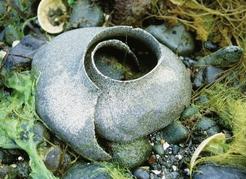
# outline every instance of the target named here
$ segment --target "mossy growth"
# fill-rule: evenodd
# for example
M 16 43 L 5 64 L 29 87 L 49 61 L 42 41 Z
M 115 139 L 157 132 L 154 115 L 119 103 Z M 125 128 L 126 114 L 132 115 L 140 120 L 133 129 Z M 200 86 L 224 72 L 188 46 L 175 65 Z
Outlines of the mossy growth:
M 246 106 L 246 96 L 241 93 L 239 89 L 234 87 L 230 87 L 225 84 L 220 83 L 216 83 L 211 87 L 207 89 L 202 90 L 202 95 L 206 95 L 209 99 L 207 103 L 198 105 L 201 110 L 209 110 L 218 114 L 221 120 L 220 123 L 224 126 L 232 131 L 233 135 L 231 139 L 227 141 L 222 141 L 217 147 L 223 147 L 225 150 L 219 153 L 215 153 L 216 150 L 210 150 L 211 156 L 201 158 L 195 163 L 207 162 L 211 162 L 238 167 L 241 168 L 246 168 L 246 110 L 245 112 Z
M 210 40 L 218 44 L 222 47 L 233 43 L 241 46 L 241 40 L 245 38 L 246 26 L 246 20 L 242 20 L 246 18 L 246 4 L 244 0 L 217 0 L 213 1 L 197 0 L 169 0 L 165 1 L 161 0 L 152 0 L 152 15 L 149 17 L 154 17 L 160 20 L 165 20 L 169 25 L 173 25 L 178 23 L 178 22 L 183 24 L 189 29 L 197 33 L 197 39 L 203 41 Z

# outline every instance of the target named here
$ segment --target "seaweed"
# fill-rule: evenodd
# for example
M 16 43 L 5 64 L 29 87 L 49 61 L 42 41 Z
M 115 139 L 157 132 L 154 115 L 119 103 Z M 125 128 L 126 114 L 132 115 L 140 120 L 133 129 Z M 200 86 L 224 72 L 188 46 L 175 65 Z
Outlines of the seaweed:
M 221 120 L 219 122 L 224 126 L 232 131 L 233 136 L 225 141 L 221 140 L 217 145 L 217 147 L 221 147 L 225 149 L 224 152 L 216 153 L 214 148 L 206 148 L 213 155 L 209 156 L 200 158 L 196 163 L 207 162 L 213 162 L 219 164 L 234 166 L 240 168 L 246 168 L 246 126 L 245 128 L 246 120 L 246 96 L 239 91 L 241 90 L 237 87 L 228 86 L 226 83 L 217 83 L 209 88 L 202 90 L 202 95 L 206 95 L 209 98 L 208 103 L 199 105 L 200 110 L 209 110 L 218 114 Z
M 30 175 L 33 178 L 51 179 L 56 178 L 46 167 L 42 159 L 37 150 L 38 143 L 34 139 L 35 136 L 34 131 L 34 123 L 40 119 L 35 112 L 35 95 L 34 90 L 36 81 L 34 75 L 29 71 L 16 72 L 14 71 L 9 72 L 2 70 L 1 75 L 1 79 L 3 83 L 3 86 L 1 86 L 0 97 L 0 120 L 1 124 L 0 127 L 0 147 L 7 149 L 14 148 L 18 148 L 24 150 L 28 154 L 30 159 L 29 164 L 32 169 Z
M 152 12 L 149 17 L 154 17 L 160 20 L 165 20 L 169 25 L 173 25 L 178 23 L 178 22 L 183 24 L 189 29 L 197 33 L 197 39 L 204 41 L 210 40 L 216 43 L 220 44 L 221 47 L 229 45 L 233 43 L 242 46 L 242 42 L 246 37 L 246 2 L 243 0 L 232 0 L 230 1 L 224 0 L 206 1 L 200 0 L 152 0 Z

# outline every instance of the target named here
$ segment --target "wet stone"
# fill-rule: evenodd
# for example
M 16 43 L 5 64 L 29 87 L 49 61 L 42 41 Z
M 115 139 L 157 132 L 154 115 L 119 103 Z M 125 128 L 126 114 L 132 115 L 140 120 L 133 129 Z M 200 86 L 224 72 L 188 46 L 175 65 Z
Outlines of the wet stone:
M 218 50 L 219 46 L 216 44 L 210 41 L 207 41 L 203 43 L 203 47 L 211 51 L 215 51 Z
M 136 178 L 137 179 L 149 179 L 150 178 L 149 171 L 145 168 L 141 167 L 137 169 L 133 172 L 133 174 Z
M 193 116 L 200 115 L 199 109 L 196 107 L 192 105 L 188 107 L 182 112 L 181 117 L 182 119 L 186 119 L 192 117 Z
M 195 75 L 193 82 L 193 88 L 197 89 L 203 86 L 205 82 L 204 72 L 205 72 L 204 68 L 203 68 L 199 69 L 199 70 Z
M 196 124 L 196 130 L 200 131 L 200 132 L 204 133 L 208 136 L 211 136 L 215 134 L 220 132 L 221 131 L 219 127 L 215 121 L 215 120 L 210 118 L 204 117 Z
M 124 144 L 112 144 L 112 159 L 121 165 L 125 167 L 132 168 L 136 167 L 140 165 L 147 160 L 150 155 L 152 147 L 149 142 L 146 138 L 142 138 L 144 139 L 138 139 L 132 142 Z
M 242 179 L 246 178 L 246 170 L 242 170 L 235 168 L 223 166 L 210 165 L 209 164 L 205 165 L 199 166 L 193 176 L 194 179 L 207 179 L 211 178 L 216 179 Z
M 112 178 L 106 171 L 103 167 L 98 164 L 76 164 L 67 171 L 64 176 L 63 179 L 100 179 L 112 179 Z
M 215 66 L 223 67 L 227 67 L 231 66 L 236 63 L 239 62 L 243 54 L 243 49 L 237 46 L 228 46 L 223 48 L 222 48 L 217 51 L 212 53 L 209 55 L 202 58 L 198 61 L 197 66 L 202 67 L 210 65 Z
M 167 26 L 163 24 L 161 25 L 152 25 L 146 28 L 145 30 L 152 34 L 154 37 L 162 43 L 167 46 L 171 49 L 176 53 L 180 55 L 187 55 L 191 54 L 194 50 L 194 39 L 191 34 L 187 31 L 186 31 L 184 26 L 180 24 L 170 28 L 166 27 Z
M 58 146 L 54 146 L 56 147 L 51 147 L 48 151 L 45 157 L 44 162 L 47 168 L 52 171 L 56 171 L 59 167 L 61 162 L 62 152 L 61 148 Z
M 159 144 L 155 144 L 153 147 L 153 149 L 155 152 L 156 153 L 160 155 L 166 154 L 165 153 L 163 146 L 164 145 Z
M 98 6 L 94 3 L 92 3 L 88 0 L 77 0 L 73 7 L 72 6 L 72 11 L 69 22 L 69 26 L 71 26 L 71 28 L 76 28 L 81 27 L 79 28 L 86 27 L 93 27 L 100 26 L 102 25 L 104 21 L 104 17 L 103 12 L 99 6 Z
M 172 144 L 177 144 L 183 142 L 187 139 L 189 133 L 187 128 L 180 123 L 181 122 L 175 121 L 168 126 L 162 130 L 162 134 L 164 139 L 169 143 Z
M 205 80 L 207 84 L 209 84 L 215 82 L 216 79 L 222 74 L 223 70 L 220 68 L 215 67 L 211 66 L 207 66 L 209 67 L 206 67 L 205 72 Z
M 45 41 L 37 38 L 30 35 L 27 35 L 14 47 L 11 49 L 7 57 L 6 61 L 4 65 L 5 68 L 9 69 L 24 68 L 29 67 L 30 69 L 32 59 L 34 55 L 39 48 L 46 43 Z

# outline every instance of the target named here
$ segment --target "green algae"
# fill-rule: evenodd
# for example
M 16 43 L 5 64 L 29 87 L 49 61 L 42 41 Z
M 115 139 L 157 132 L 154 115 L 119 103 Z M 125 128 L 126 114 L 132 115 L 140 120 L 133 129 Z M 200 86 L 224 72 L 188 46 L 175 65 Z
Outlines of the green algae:
M 38 143 L 34 139 L 35 136 L 34 131 L 34 122 L 40 120 L 35 112 L 35 94 L 34 92 L 36 80 L 30 71 L 16 72 L 12 71 L 12 72 L 1 71 L 1 76 L 2 84 L 0 92 L 0 132 L 1 138 L 0 147 L 7 149 L 16 148 L 24 150 L 28 154 L 30 159 L 29 164 L 31 168 L 30 176 L 35 179 L 41 178 L 44 179 L 52 179 L 56 178 L 46 167 L 42 159 L 37 150 Z

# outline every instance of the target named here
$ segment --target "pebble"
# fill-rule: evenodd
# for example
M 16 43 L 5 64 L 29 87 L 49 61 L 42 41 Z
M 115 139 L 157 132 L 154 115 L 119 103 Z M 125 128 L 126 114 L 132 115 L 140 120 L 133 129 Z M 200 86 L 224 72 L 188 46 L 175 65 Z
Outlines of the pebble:
M 160 155 L 166 154 L 165 153 L 165 151 L 163 145 L 159 144 L 155 144 L 153 147 L 154 152 Z
M 211 54 L 200 59 L 196 65 L 199 67 L 203 66 L 202 67 L 210 65 L 212 66 L 227 67 L 231 66 L 236 63 L 239 62 L 243 54 L 243 49 L 237 46 L 228 46 L 223 48 L 222 48 L 215 52 L 211 53 Z
M 189 133 L 187 128 L 184 126 L 178 121 L 175 121 L 162 130 L 162 134 L 164 139 L 170 144 L 177 144 L 183 142 L 187 139 Z
M 112 159 L 121 165 L 128 168 L 132 168 L 136 167 L 140 165 L 147 160 L 151 153 L 152 149 L 152 147 L 149 142 L 147 138 L 141 138 L 139 139 L 138 139 L 129 143 L 123 144 L 112 144 Z
M 206 164 L 208 165 L 203 165 L 199 166 L 195 172 L 194 173 L 193 178 L 196 179 L 207 179 L 211 178 L 218 179 L 242 179 L 246 178 L 246 170 L 239 169 L 231 167 L 221 166 L 214 165 L 210 164 Z
M 186 119 L 194 116 L 201 115 L 198 108 L 196 106 L 192 105 L 186 108 L 185 109 L 182 113 L 181 116 L 182 119 Z
M 61 161 L 62 155 L 62 151 L 60 147 L 59 146 L 56 146 L 52 147 L 48 150 L 44 159 L 44 162 L 47 168 L 52 171 L 57 171 L 59 168 Z
M 38 144 L 42 143 L 44 140 L 45 139 L 49 139 L 50 135 L 49 137 L 49 133 L 47 129 L 41 122 L 38 122 L 34 124 L 34 130 L 33 128 L 34 132 L 34 141 Z
M 218 45 L 210 41 L 207 41 L 203 43 L 204 48 L 205 48 L 211 51 L 215 51 L 220 47 Z
M 149 179 L 150 177 L 148 170 L 149 169 L 147 169 L 143 167 L 139 167 L 141 168 L 137 168 L 133 173 L 133 174 L 136 178 L 137 179 Z
M 112 179 L 112 177 L 106 171 L 104 167 L 98 164 L 89 164 L 77 163 L 69 169 L 68 170 L 65 174 L 63 178 L 64 179 L 98 179 L 96 178 L 105 179 Z
M 92 3 L 88 0 L 77 0 L 75 4 L 73 5 L 72 10 L 72 11 L 69 22 L 69 27 L 74 28 L 92 27 L 101 26 L 104 22 L 104 17 L 102 9 L 95 3 Z
M 184 26 L 180 24 L 170 28 L 166 27 L 165 23 L 161 25 L 152 25 L 146 28 L 145 30 L 152 34 L 155 38 L 168 47 L 176 53 L 180 55 L 187 55 L 191 54 L 194 50 L 195 45 L 194 44 L 194 39 L 192 35 L 192 34 L 187 31 L 186 30 Z
M 195 130 L 200 131 L 200 133 L 204 133 L 204 131 L 207 136 L 211 136 L 215 134 L 220 132 L 221 131 L 219 127 L 213 118 L 203 117 L 202 116 L 201 121 L 200 119 L 196 125 Z
M 205 72 L 205 82 L 208 84 L 215 82 L 215 80 L 222 74 L 223 70 L 220 68 L 215 67 L 211 66 L 207 66 L 209 67 L 206 67 Z
M 205 74 L 204 76 L 205 69 L 203 68 L 199 69 L 198 70 L 198 71 L 195 75 L 193 81 L 193 83 L 192 84 L 194 89 L 197 89 L 203 86 L 205 82 L 205 76 L 204 78 Z
M 30 68 L 33 56 L 40 47 L 46 43 L 45 41 L 37 38 L 30 35 L 26 35 L 28 36 L 23 37 L 21 41 L 14 47 L 11 49 L 8 55 L 5 63 L 4 66 L 7 69 L 12 69 L 29 67 Z
M 172 151 L 174 155 L 178 154 L 178 153 L 180 149 L 181 148 L 177 145 L 173 145 L 172 147 Z

